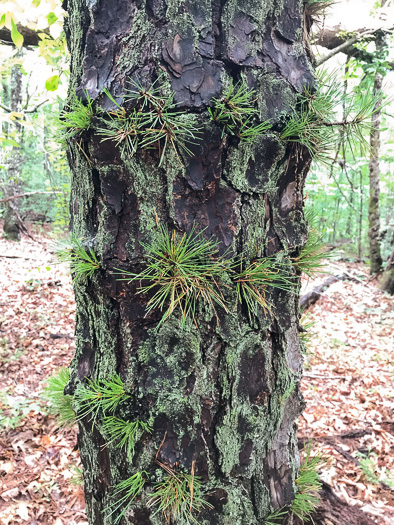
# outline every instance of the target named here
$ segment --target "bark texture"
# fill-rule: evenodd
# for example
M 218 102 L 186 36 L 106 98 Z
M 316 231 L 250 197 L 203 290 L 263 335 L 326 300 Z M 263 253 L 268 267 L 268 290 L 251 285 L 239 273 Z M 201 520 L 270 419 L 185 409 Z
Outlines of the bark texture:
M 155 213 L 171 229 L 187 233 L 194 226 L 221 241 L 220 249 L 245 254 L 246 259 L 276 253 L 295 253 L 306 242 L 307 230 L 302 211 L 302 189 L 310 161 L 307 151 L 284 145 L 278 137 L 284 119 L 295 107 L 297 92 L 313 81 L 302 41 L 302 14 L 299 0 L 262 1 L 258 0 L 121 0 L 88 2 L 68 0 L 67 36 L 71 55 L 71 87 L 81 94 L 86 89 L 101 104 L 100 91 L 106 86 L 116 98 L 123 95 L 130 79 L 155 80 L 159 70 L 165 70 L 167 80 L 184 115 L 199 122 L 202 137 L 182 166 L 171 152 L 159 170 L 157 151 L 143 151 L 125 160 L 111 142 L 102 143 L 93 129 L 84 135 L 84 146 L 90 157 L 90 164 L 74 142 L 69 145 L 69 160 L 73 173 L 71 205 L 73 231 L 88 238 L 103 266 L 88 284 L 76 286 L 76 353 L 71 367 L 72 379 L 66 390 L 71 394 L 86 377 L 107 378 L 118 371 L 132 397 L 121 415 L 126 419 L 154 419 L 153 432 L 138 442 L 132 464 L 112 445 L 104 448 L 100 428 L 84 420 L 79 423 L 79 443 L 83 465 L 89 524 L 111 524 L 116 517 L 104 518 L 103 509 L 111 501 L 111 486 L 141 470 L 149 472 L 149 481 L 125 517 L 125 523 L 151 525 L 164 522 L 147 507 L 154 481 L 163 474 L 154 457 L 177 470 L 190 473 L 193 462 L 206 487 L 214 509 L 202 512 L 197 521 L 204 525 L 260 525 L 271 511 L 293 502 L 298 465 L 295 420 L 304 407 L 299 385 L 303 368 L 298 331 L 298 293 L 277 291 L 269 296 L 276 310 L 276 320 L 263 315 L 251 322 L 242 306 L 228 315 L 218 309 L 219 323 L 211 309 L 199 303 L 196 324 L 190 322 L 182 329 L 176 315 L 156 330 L 161 314 L 155 311 L 145 316 L 146 297 L 136 294 L 136 286 L 115 280 L 114 268 L 141 271 L 144 253 L 140 242 L 150 242 L 156 231 Z M 221 136 L 222 130 L 208 118 L 207 108 L 231 78 L 237 81 L 242 75 L 257 92 L 257 103 L 261 120 L 271 119 L 272 130 L 252 144 Z M 227 298 L 235 304 L 234 291 L 227 290 Z
M 378 101 L 375 107 L 376 110 L 372 116 L 372 127 L 370 139 L 371 151 L 370 155 L 369 172 L 370 190 L 368 214 L 369 227 L 368 232 L 369 247 L 370 267 L 370 273 L 374 274 L 380 271 L 383 262 L 381 254 L 380 239 L 380 212 L 379 207 L 380 185 L 380 155 L 381 101 Z M 374 92 L 377 96 L 382 95 L 383 76 L 381 72 L 377 71 L 375 75 L 374 84 Z M 383 51 L 387 45 L 386 38 L 383 32 L 376 37 L 376 49 L 378 53 Z
M 380 289 L 387 292 L 392 295 L 394 295 L 394 249 L 388 260 L 387 265 L 383 273 L 382 278 L 379 284 Z
M 20 193 L 20 170 L 21 158 L 20 147 L 13 146 L 9 154 L 7 161 L 7 182 L 3 186 L 5 197 L 12 197 Z M 18 201 L 13 199 L 6 201 L 5 209 L 3 231 L 3 236 L 8 239 L 18 241 L 20 240 L 20 235 L 23 224 L 20 215 Z M 22 72 L 19 64 L 12 66 L 10 80 L 10 109 L 16 112 L 20 112 L 22 105 Z M 21 130 L 21 126 L 15 121 L 14 128 L 17 135 Z

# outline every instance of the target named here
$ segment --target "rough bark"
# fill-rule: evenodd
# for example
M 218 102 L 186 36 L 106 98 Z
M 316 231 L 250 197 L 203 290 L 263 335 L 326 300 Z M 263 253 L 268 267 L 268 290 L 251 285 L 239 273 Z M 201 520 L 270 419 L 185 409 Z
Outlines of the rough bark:
M 379 284 L 380 289 L 387 292 L 392 295 L 394 295 L 394 249 L 388 260 L 387 265 L 383 273 L 382 278 Z
M 8 239 L 18 241 L 20 240 L 20 234 L 23 227 L 22 220 L 19 213 L 19 207 L 17 201 L 9 198 L 20 193 L 20 171 L 21 157 L 20 148 L 13 146 L 7 159 L 7 180 L 4 186 L 4 191 L 6 200 L 4 219 L 3 232 L 3 236 Z M 10 79 L 10 107 L 12 111 L 19 112 L 22 106 L 22 73 L 19 64 L 12 67 Z M 20 125 L 15 121 L 14 128 L 17 134 L 20 130 Z
M 307 230 L 302 211 L 302 189 L 311 158 L 300 148 L 287 148 L 278 138 L 283 119 L 295 106 L 297 92 L 313 82 L 302 41 L 302 15 L 299 1 L 222 0 L 125 0 L 90 2 L 68 0 L 67 38 L 71 54 L 71 88 L 81 94 L 88 88 L 90 97 L 101 103 L 100 91 L 106 86 L 119 98 L 134 78 L 155 79 L 159 70 L 164 70 L 185 118 L 196 118 L 202 130 L 201 139 L 193 148 L 193 156 L 183 158 L 183 168 L 171 152 L 163 168 L 158 169 L 157 151 L 145 151 L 125 160 L 110 142 L 101 143 L 93 128 L 83 137 L 90 164 L 75 143 L 69 143 L 69 160 L 73 174 L 71 194 L 72 227 L 75 233 L 88 238 L 103 266 L 87 285 L 76 285 L 76 350 L 67 391 L 72 394 L 85 377 L 107 378 L 118 371 L 132 397 L 122 416 L 126 418 L 154 419 L 153 432 L 138 442 L 132 464 L 112 445 L 104 447 L 100 427 L 85 420 L 79 422 L 79 444 L 83 466 L 87 513 L 90 525 L 111 524 L 116 516 L 104 520 L 103 509 L 111 501 L 111 486 L 140 470 L 149 472 L 149 482 L 128 513 L 125 522 L 143 525 L 161 524 L 163 519 L 146 508 L 154 480 L 161 475 L 154 457 L 177 470 L 190 473 L 193 462 L 209 493 L 214 510 L 201 512 L 197 521 L 204 525 L 260 525 L 270 511 L 292 503 L 298 466 L 295 420 L 304 407 L 300 387 L 302 364 L 298 331 L 298 293 L 276 292 L 269 297 L 275 308 L 275 320 L 262 314 L 251 322 L 242 306 L 228 315 L 218 309 L 219 323 L 211 309 L 200 303 L 196 315 L 197 325 L 191 322 L 182 329 L 176 315 L 156 330 L 160 312 L 145 313 L 147 297 L 136 294 L 136 286 L 115 279 L 115 268 L 139 271 L 144 256 L 140 242 L 150 242 L 156 231 L 155 213 L 168 228 L 187 233 L 194 227 L 221 241 L 221 250 L 245 255 L 246 259 L 276 253 L 295 253 L 306 242 Z M 221 135 L 221 129 L 208 119 L 207 107 L 214 97 L 220 97 L 225 79 L 239 80 L 241 73 L 256 91 L 261 120 L 271 119 L 274 129 L 251 145 Z M 234 292 L 225 292 L 234 305 Z
M 370 156 L 369 169 L 370 193 L 369 197 L 368 218 L 369 227 L 368 232 L 370 267 L 370 273 L 375 274 L 380 271 L 382 264 L 382 260 L 380 242 L 380 212 L 379 207 L 380 185 L 380 149 L 381 107 L 382 101 L 378 100 L 375 106 L 375 111 L 372 116 L 372 126 L 370 138 L 370 143 L 371 149 Z M 374 84 L 374 94 L 379 97 L 383 94 L 382 86 L 383 84 L 383 74 L 378 70 L 375 75 Z M 377 36 L 376 43 L 376 52 L 381 54 L 387 45 L 386 36 L 382 33 Z

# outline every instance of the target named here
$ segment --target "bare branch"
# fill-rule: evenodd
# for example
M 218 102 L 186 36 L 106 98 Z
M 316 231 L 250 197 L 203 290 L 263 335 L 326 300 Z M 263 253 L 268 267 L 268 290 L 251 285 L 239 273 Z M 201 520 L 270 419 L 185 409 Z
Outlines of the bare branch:
M 34 192 L 29 192 L 17 195 L 14 195 L 0 199 L 0 203 L 7 202 L 15 200 L 33 195 L 40 194 L 48 195 L 49 194 L 57 194 L 64 193 L 61 191 L 32 191 Z
M 367 30 L 360 33 L 336 47 L 332 49 L 326 55 L 316 59 L 316 67 L 321 65 L 328 60 L 337 54 L 341 52 L 346 52 L 350 48 L 358 41 L 364 38 L 369 35 L 376 33 L 376 30 Z
M 49 101 L 49 99 L 45 99 L 45 100 L 36 105 L 35 107 L 29 110 L 24 110 L 23 113 L 30 114 L 35 112 L 43 105 Z
M 364 62 L 369 63 L 373 61 L 373 54 L 367 51 L 354 48 L 354 44 L 358 41 L 368 37 L 374 39 L 379 32 L 393 33 L 394 27 L 380 27 L 371 29 L 365 28 L 360 28 L 352 32 L 354 36 L 347 39 L 348 33 L 344 32 L 339 25 L 332 27 L 324 27 L 314 35 L 314 44 L 330 50 L 328 54 L 316 59 L 316 65 L 318 66 L 322 64 L 332 57 L 341 52 L 345 54 L 349 57 L 354 57 Z M 394 69 L 394 62 L 388 64 L 390 69 Z
M 12 109 L 8 107 L 1 103 L 0 104 L 0 108 L 1 108 L 7 112 L 8 113 L 12 113 Z
M 41 39 L 39 36 L 39 33 L 44 33 L 49 37 L 47 38 L 53 39 L 50 34 L 48 28 L 41 30 L 36 30 L 17 24 L 17 28 L 19 32 L 24 38 L 23 45 L 25 47 L 34 46 L 34 47 L 38 46 Z M 11 36 L 11 31 L 5 27 L 0 29 L 0 39 L 4 44 L 9 45 L 14 45 Z
M 49 99 L 45 99 L 45 100 L 36 105 L 35 107 L 29 110 L 25 110 L 25 109 L 20 113 L 27 114 L 31 114 L 35 112 L 44 104 L 49 101 Z M 1 103 L 0 104 L 0 108 L 1 108 L 7 112 L 10 113 L 14 112 L 13 111 L 12 109 L 8 107 Z

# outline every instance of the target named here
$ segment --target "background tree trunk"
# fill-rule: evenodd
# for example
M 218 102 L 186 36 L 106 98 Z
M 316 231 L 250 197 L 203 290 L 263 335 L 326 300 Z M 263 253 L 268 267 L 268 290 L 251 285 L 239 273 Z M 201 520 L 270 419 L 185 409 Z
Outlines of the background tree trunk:
M 381 280 L 379 284 L 380 289 L 387 292 L 392 295 L 394 295 L 394 249 L 388 260 L 387 265 L 383 274 Z
M 370 273 L 374 274 L 380 271 L 383 262 L 382 260 L 380 242 L 380 214 L 379 207 L 380 185 L 380 139 L 381 117 L 381 101 L 378 101 L 375 107 L 376 111 L 372 116 L 372 127 L 370 139 L 370 143 L 371 147 L 369 169 L 370 191 L 368 214 L 369 227 L 368 232 L 370 266 Z M 376 96 L 383 95 L 382 85 L 383 85 L 383 74 L 378 70 L 375 75 L 374 84 L 374 93 Z M 376 49 L 377 53 L 382 53 L 387 46 L 386 37 L 382 31 L 376 38 Z
M 293 501 L 298 461 L 295 421 L 304 406 L 300 388 L 302 365 L 298 332 L 298 294 L 279 291 L 271 295 L 276 320 L 263 315 L 251 322 L 242 306 L 228 315 L 218 309 L 219 323 L 210 309 L 200 303 L 196 314 L 197 326 L 190 322 L 182 329 L 176 315 L 156 330 L 161 312 L 145 315 L 146 297 L 136 294 L 136 286 L 116 280 L 115 269 L 140 270 L 143 251 L 140 242 L 149 242 L 156 233 L 156 212 L 162 223 L 180 232 L 190 232 L 193 226 L 219 239 L 222 253 L 228 249 L 249 259 L 278 252 L 293 253 L 306 242 L 307 230 L 302 211 L 302 189 L 310 161 L 309 153 L 297 146 L 286 149 L 278 134 L 283 118 L 295 107 L 297 91 L 313 81 L 302 41 L 302 17 L 299 0 L 260 1 L 125 0 L 89 3 L 78 0 L 68 0 L 67 36 L 71 55 L 71 88 L 81 95 L 84 89 L 99 102 L 101 89 L 108 87 L 115 98 L 125 93 L 131 79 L 144 78 L 148 84 L 164 69 L 181 111 L 197 118 L 202 130 L 201 139 L 182 168 L 173 152 L 169 154 L 163 168 L 158 168 L 157 152 L 148 150 L 124 160 L 111 142 L 102 143 L 93 129 L 85 135 L 84 146 L 89 153 L 91 164 L 74 143 L 70 143 L 68 153 L 73 175 L 71 194 L 72 229 L 91 243 L 103 266 L 87 285 L 76 284 L 76 350 L 67 392 L 72 393 L 85 377 L 104 379 L 118 371 L 132 397 L 122 416 L 126 418 L 154 419 L 153 432 L 138 442 L 132 465 L 114 445 L 105 446 L 99 426 L 82 419 L 79 424 L 79 445 L 83 464 L 88 523 L 104 524 L 103 510 L 111 501 L 111 486 L 141 470 L 149 472 L 149 482 L 126 516 L 126 522 L 143 525 L 163 523 L 147 507 L 154 481 L 163 475 L 154 458 L 177 470 L 190 473 L 193 462 L 209 493 L 214 509 L 199 514 L 199 524 L 260 525 L 269 512 Z M 261 120 L 271 119 L 273 130 L 252 145 L 221 135 L 222 130 L 208 118 L 207 106 L 222 93 L 224 82 L 242 77 L 255 89 Z M 235 301 L 234 293 L 228 290 L 229 300 Z M 115 516 L 104 521 L 112 524 Z
M 6 198 L 21 193 L 20 186 L 21 154 L 21 147 L 13 146 L 7 159 L 7 179 L 3 187 Z M 3 236 L 8 239 L 19 241 L 21 229 L 23 225 L 19 212 L 19 200 L 11 200 L 6 202 L 5 209 L 3 231 Z M 11 69 L 10 84 L 10 109 L 14 112 L 20 112 L 22 105 L 22 72 L 19 64 L 15 64 Z M 18 135 L 21 131 L 21 127 L 16 120 L 13 125 L 15 132 L 17 142 L 18 140 Z M 21 57 L 21 50 L 17 55 Z

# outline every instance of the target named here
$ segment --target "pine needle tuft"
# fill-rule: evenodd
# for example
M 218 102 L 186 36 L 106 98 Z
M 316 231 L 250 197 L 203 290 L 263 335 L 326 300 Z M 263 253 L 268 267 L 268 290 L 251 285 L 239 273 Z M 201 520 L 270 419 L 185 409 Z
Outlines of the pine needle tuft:
M 166 320 L 178 309 L 181 313 L 181 322 L 184 326 L 186 318 L 194 319 L 196 304 L 200 298 L 206 303 L 210 305 L 216 313 L 215 306 L 219 306 L 228 312 L 225 300 L 220 290 L 219 283 L 222 273 L 231 266 L 231 261 L 222 257 L 218 257 L 218 242 L 212 239 L 205 239 L 201 233 L 196 233 L 194 229 L 188 234 L 170 233 L 166 227 L 158 223 L 158 235 L 155 241 L 150 244 L 142 244 L 145 250 L 147 262 L 146 269 L 137 274 L 117 269 L 126 277 L 120 278 L 130 282 L 137 281 L 141 283 L 138 293 L 154 293 L 147 303 L 147 313 L 157 308 L 164 313 L 159 325 Z
M 63 427 L 75 425 L 76 421 L 76 416 L 73 407 L 73 396 L 64 394 L 64 390 L 68 383 L 70 378 L 70 373 L 68 369 L 63 367 L 58 370 L 57 373 L 53 375 L 46 380 L 46 385 L 43 392 L 43 397 L 50 402 L 50 409 L 57 415 L 59 426 Z

